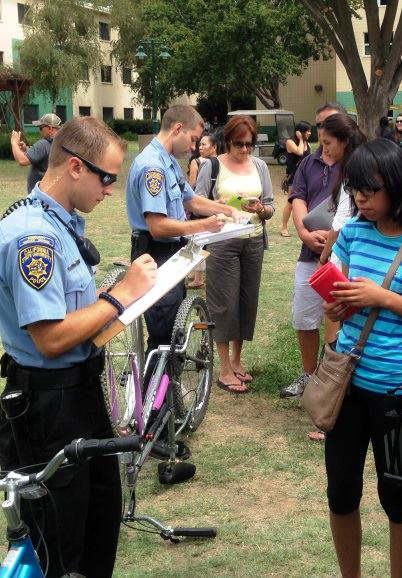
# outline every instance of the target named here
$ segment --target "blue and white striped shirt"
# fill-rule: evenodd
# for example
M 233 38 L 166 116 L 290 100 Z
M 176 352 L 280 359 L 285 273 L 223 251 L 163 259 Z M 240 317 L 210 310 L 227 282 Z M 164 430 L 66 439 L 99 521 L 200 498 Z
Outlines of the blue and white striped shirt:
M 402 386 L 402 317 L 386 309 L 381 309 L 367 341 L 361 358 L 355 370 L 352 380 L 352 384 L 377 393 L 385 393 L 391 388 Z M 349 267 L 349 279 L 356 277 L 364 277 L 372 280 L 381 285 L 402 243 L 402 235 L 397 237 L 388 237 L 380 233 L 373 222 L 356 218 L 350 220 L 342 229 L 333 250 L 343 263 Z M 372 308 L 368 307 L 362 309 L 344 322 L 338 338 L 337 350 L 344 352 L 356 345 L 362 329 Z M 397 293 L 402 294 L 402 265 L 400 265 L 391 283 L 390 289 Z

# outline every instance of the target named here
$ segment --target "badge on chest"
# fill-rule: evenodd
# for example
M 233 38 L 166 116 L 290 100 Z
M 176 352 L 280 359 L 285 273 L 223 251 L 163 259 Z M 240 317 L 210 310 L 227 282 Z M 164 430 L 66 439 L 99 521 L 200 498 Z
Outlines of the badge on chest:
M 164 173 L 157 168 L 148 170 L 145 174 L 145 185 L 146 189 L 152 196 L 156 196 L 162 191 L 164 179 Z
M 18 240 L 18 261 L 20 273 L 24 279 L 29 285 L 37 290 L 42 289 L 52 277 L 54 265 L 54 255 L 55 239 L 50 236 L 42 235 L 29 235 Z

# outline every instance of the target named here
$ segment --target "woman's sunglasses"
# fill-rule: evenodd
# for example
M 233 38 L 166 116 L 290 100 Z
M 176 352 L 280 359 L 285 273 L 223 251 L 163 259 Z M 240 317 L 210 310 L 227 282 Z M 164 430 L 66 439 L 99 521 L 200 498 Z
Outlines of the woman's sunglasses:
M 231 141 L 231 143 L 235 148 L 240 150 L 241 149 L 244 147 L 248 148 L 247 149 L 247 150 L 251 150 L 254 146 L 255 145 L 251 142 L 241 141 Z
M 61 145 L 61 147 L 64 151 L 73 156 L 76 157 L 83 162 L 88 169 L 93 173 L 98 175 L 102 184 L 105 186 L 109 186 L 114 183 L 117 179 L 117 174 L 109 173 L 100 168 L 96 165 L 90 161 L 84 158 L 80 155 L 64 146 L 65 145 Z

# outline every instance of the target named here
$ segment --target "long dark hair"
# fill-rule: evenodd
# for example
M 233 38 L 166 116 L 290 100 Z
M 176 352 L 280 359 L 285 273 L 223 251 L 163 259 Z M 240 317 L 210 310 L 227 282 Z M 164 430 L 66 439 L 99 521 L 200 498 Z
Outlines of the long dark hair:
M 326 118 L 322 124 L 321 129 L 326 131 L 329 135 L 341 142 L 348 142 L 344 150 L 344 155 L 341 161 L 339 174 L 334 186 L 332 193 L 332 207 L 334 211 L 336 210 L 340 188 L 344 180 L 344 172 L 345 166 L 353 151 L 359 146 L 367 141 L 367 137 L 363 134 L 352 117 L 344 113 L 336 113 Z
M 390 210 L 393 221 L 402 226 L 402 149 L 395 143 L 388 139 L 379 138 L 374 140 L 364 143 L 353 152 L 345 166 L 344 177 L 345 186 L 349 186 L 358 191 L 372 191 L 380 187 L 384 188 L 390 200 L 391 205 Z M 358 210 L 353 196 L 352 195 L 351 202 L 354 209 L 353 213 L 357 214 Z
M 295 125 L 295 129 L 294 138 L 296 138 L 296 132 L 299 131 L 302 135 L 304 139 L 304 133 L 311 129 L 311 125 L 309 122 L 305 121 L 300 121 Z

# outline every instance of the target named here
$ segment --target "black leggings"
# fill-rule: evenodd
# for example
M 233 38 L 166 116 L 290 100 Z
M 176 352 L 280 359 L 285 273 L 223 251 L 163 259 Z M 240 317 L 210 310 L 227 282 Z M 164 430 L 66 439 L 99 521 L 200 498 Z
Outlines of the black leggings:
M 402 413 L 402 396 L 396 396 L 374 393 L 352 385 L 351 395 L 346 397 L 336 424 L 333 430 L 326 435 L 325 450 L 325 456 L 328 484 L 327 492 L 330 510 L 335 514 L 342 515 L 348 514 L 356 510 L 359 506 L 362 495 L 363 483 L 363 471 L 369 442 L 371 441 L 375 460 L 378 482 L 378 493 L 381 504 L 389 519 L 395 523 L 402 523 L 402 488 L 383 480 L 383 473 L 389 470 L 389 446 L 387 442 L 392 436 L 396 424 L 385 417 L 385 412 L 395 409 Z

